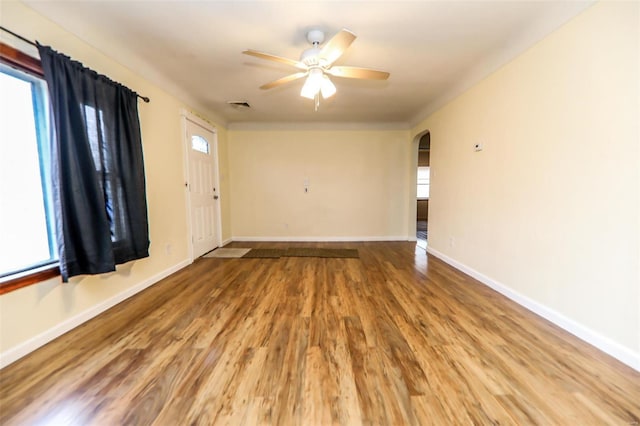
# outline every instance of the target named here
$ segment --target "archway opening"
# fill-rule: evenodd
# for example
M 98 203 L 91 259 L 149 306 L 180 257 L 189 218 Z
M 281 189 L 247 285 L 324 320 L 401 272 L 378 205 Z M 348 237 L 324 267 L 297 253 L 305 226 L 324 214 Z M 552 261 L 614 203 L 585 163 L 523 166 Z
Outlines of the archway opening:
M 416 189 L 416 235 L 417 245 L 426 250 L 428 237 L 428 219 L 429 205 L 430 183 L 430 133 L 429 130 L 418 136 L 417 152 Z

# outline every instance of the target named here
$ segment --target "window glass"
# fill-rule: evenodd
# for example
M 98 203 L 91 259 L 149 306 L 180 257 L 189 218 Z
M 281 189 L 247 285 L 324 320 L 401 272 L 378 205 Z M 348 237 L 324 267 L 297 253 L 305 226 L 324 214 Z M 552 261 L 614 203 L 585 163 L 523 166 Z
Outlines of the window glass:
M 209 144 L 207 140 L 202 137 L 198 135 L 193 135 L 191 139 L 192 149 L 203 153 L 208 154 L 209 152 Z
M 418 167 L 417 180 L 417 198 L 425 199 L 429 198 L 430 176 L 430 169 L 427 165 L 427 167 Z
M 83 105 L 86 123 L 86 127 L 92 155 L 97 173 L 101 175 L 100 180 L 104 179 L 104 187 L 101 189 L 108 195 L 105 199 L 106 205 L 106 211 L 109 218 L 112 243 L 126 238 L 125 232 L 126 228 L 124 221 L 125 215 L 124 208 L 125 204 L 121 201 L 124 199 L 124 191 L 121 182 L 121 178 L 114 169 L 110 151 L 107 148 L 107 141 L 109 137 L 106 131 L 105 124 L 105 116 L 104 111 L 89 105 Z
M 46 102 L 46 85 L 43 80 L 0 64 L 0 142 L 0 213 L 0 277 L 52 262 L 56 259 L 50 211 L 51 206 L 48 179 L 47 162 L 43 161 L 47 155 L 47 116 L 43 113 Z
M 102 164 L 105 162 L 102 156 L 107 154 L 102 148 L 105 135 L 103 111 L 99 110 L 97 112 L 94 107 L 87 105 L 83 105 L 85 117 L 87 125 L 87 132 L 95 167 L 98 172 L 102 172 Z M 99 126 L 100 131 L 97 130 Z

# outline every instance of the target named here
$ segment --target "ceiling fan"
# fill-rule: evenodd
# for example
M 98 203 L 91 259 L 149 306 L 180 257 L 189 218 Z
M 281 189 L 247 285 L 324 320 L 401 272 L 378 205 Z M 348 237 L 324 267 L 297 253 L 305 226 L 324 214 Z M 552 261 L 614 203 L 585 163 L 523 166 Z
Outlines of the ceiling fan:
M 260 86 L 261 89 L 270 89 L 295 80 L 306 77 L 306 81 L 300 93 L 303 97 L 315 100 L 316 111 L 319 104 L 319 94 L 325 99 L 336 94 L 336 87 L 328 76 L 347 78 L 363 79 L 386 80 L 390 73 L 366 68 L 347 66 L 333 66 L 334 62 L 342 55 L 355 39 L 357 35 L 346 29 L 342 29 L 321 48 L 320 44 L 325 40 L 325 33 L 320 30 L 312 30 L 307 33 L 307 40 L 313 45 L 302 53 L 299 61 L 249 49 L 242 52 L 242 53 L 259 58 L 283 63 L 297 68 L 301 71 Z

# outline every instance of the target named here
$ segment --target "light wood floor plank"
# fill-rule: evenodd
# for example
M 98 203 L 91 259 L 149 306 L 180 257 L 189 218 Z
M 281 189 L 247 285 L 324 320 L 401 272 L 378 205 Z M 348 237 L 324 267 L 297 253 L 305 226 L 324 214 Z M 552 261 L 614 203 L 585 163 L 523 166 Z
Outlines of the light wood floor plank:
M 233 243 L 231 247 L 271 247 L 306 246 L 359 249 L 360 259 L 304 258 L 256 259 L 204 258 L 0 371 L 0 424 L 167 425 L 409 425 L 528 424 L 551 425 L 632 425 L 640 423 L 640 374 L 517 305 L 407 242 L 363 243 Z

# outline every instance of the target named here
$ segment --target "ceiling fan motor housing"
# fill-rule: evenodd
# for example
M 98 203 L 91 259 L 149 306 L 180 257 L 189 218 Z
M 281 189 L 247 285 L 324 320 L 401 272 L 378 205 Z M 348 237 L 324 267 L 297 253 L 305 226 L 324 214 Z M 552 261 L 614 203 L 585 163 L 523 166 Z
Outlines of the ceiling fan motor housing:
M 314 46 L 307 49 L 302 52 L 300 59 L 301 62 L 310 67 L 318 66 L 321 65 L 319 55 L 321 51 L 319 45 L 325 40 L 325 36 L 323 31 L 319 30 L 312 30 L 307 33 L 307 40 Z
M 316 66 L 320 65 L 320 60 L 319 55 L 322 50 L 318 47 L 314 46 L 303 51 L 300 58 L 301 62 L 310 67 Z

